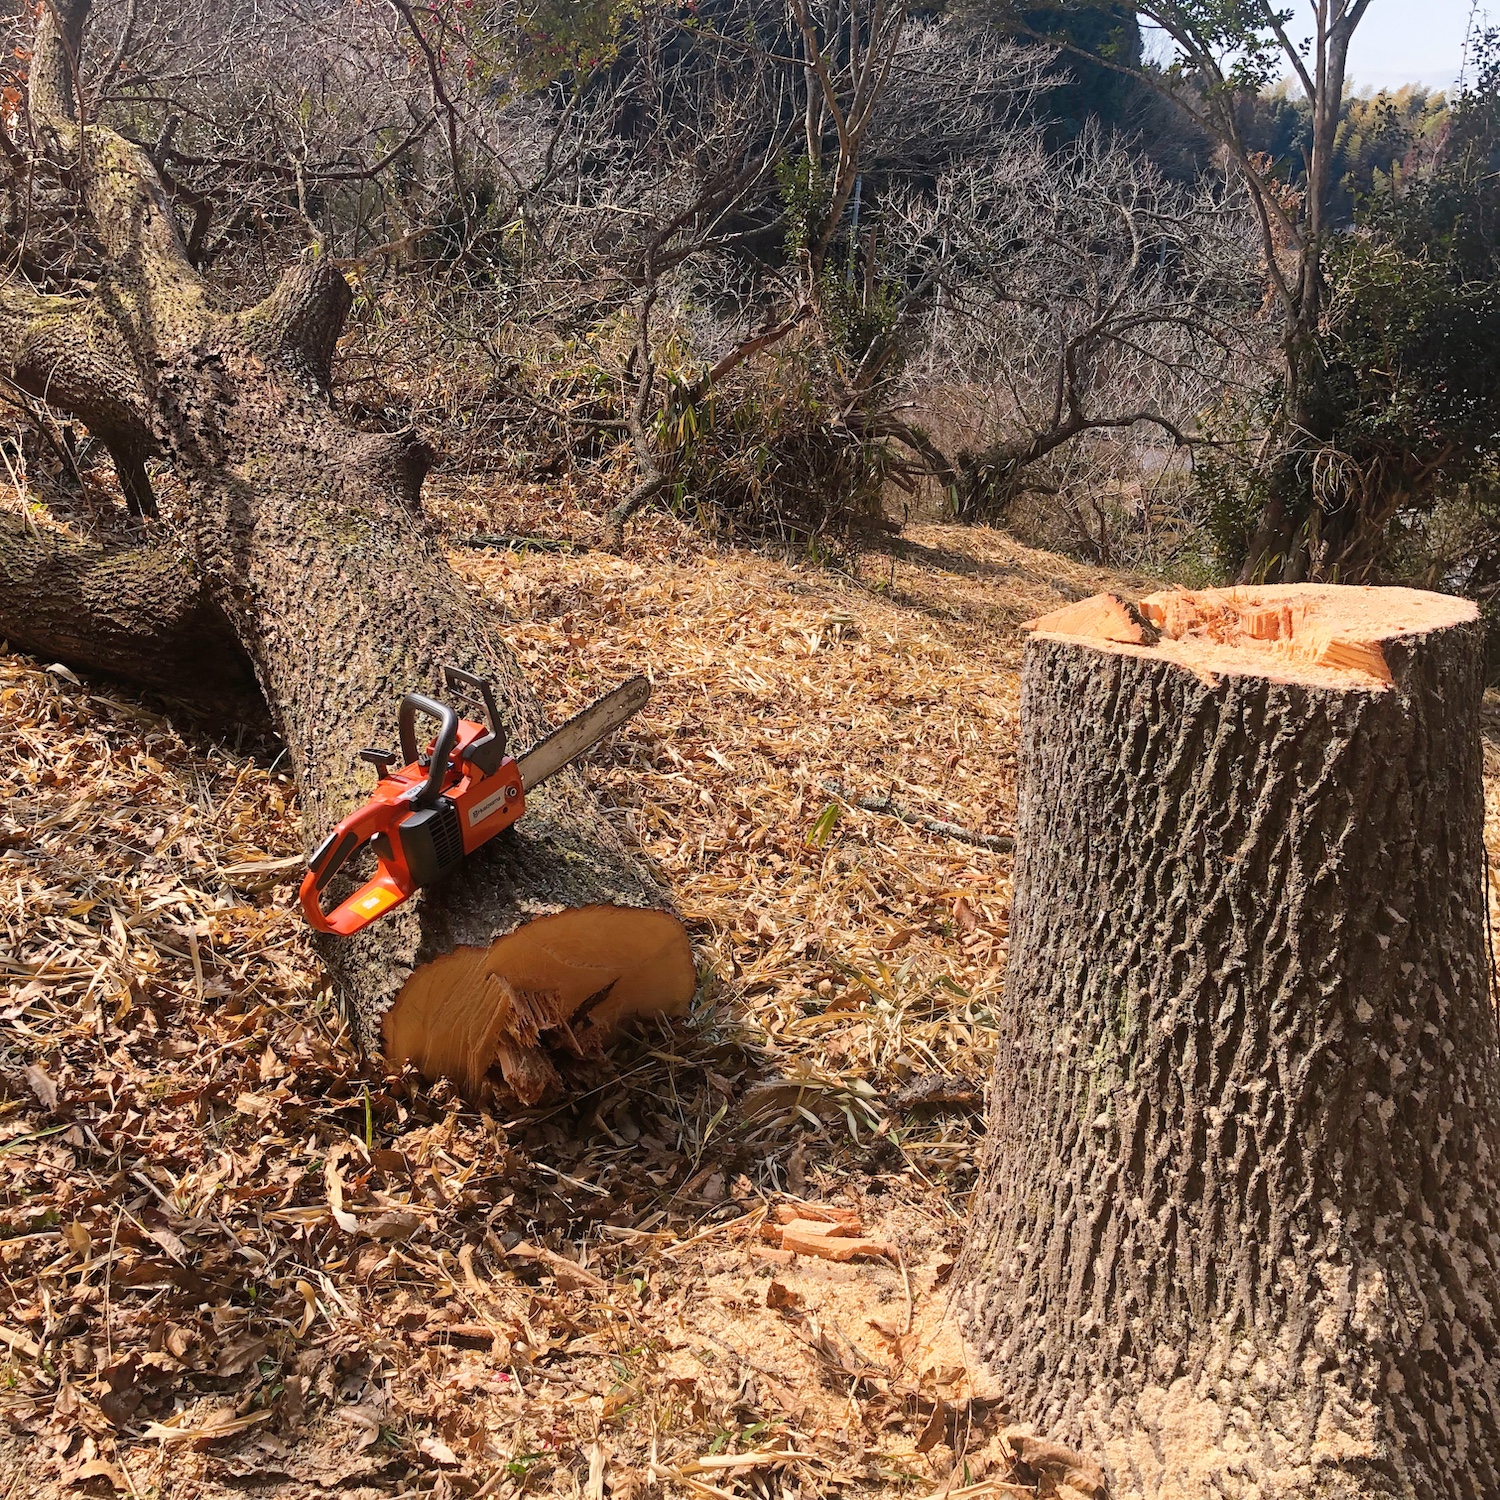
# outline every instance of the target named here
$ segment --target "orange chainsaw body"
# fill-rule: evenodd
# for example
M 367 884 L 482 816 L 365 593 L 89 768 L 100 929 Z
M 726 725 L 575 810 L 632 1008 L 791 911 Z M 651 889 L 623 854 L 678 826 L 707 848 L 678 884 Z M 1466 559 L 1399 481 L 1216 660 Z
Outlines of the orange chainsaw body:
M 381 771 L 371 799 L 343 820 L 314 852 L 300 890 L 300 902 L 309 923 L 319 931 L 347 936 L 357 932 L 454 868 L 463 858 L 516 821 L 525 812 L 525 791 L 516 761 L 507 754 L 490 684 L 448 667 L 445 680 L 479 689 L 483 696 L 492 726 L 461 718 L 448 706 L 414 693 L 403 698 L 398 716 L 405 766 L 392 771 L 396 756 L 376 751 L 362 752 Z M 376 857 L 377 872 L 329 913 L 323 909 L 322 894 L 349 859 L 368 844 Z M 419 713 L 438 720 L 439 730 L 422 754 L 418 754 L 414 723 Z

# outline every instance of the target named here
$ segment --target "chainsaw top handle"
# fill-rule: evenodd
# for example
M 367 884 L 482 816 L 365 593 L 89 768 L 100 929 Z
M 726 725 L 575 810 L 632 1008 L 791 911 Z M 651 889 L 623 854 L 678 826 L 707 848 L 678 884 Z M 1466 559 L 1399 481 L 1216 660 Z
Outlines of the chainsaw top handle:
M 411 798 L 411 805 L 418 809 L 434 806 L 442 789 L 449 762 L 459 731 L 459 716 L 453 708 L 420 694 L 408 693 L 402 698 L 398 712 L 398 724 L 401 752 L 404 763 L 409 765 L 418 760 L 419 752 L 415 728 L 416 717 L 419 712 L 438 721 L 440 726 L 432 749 L 426 782 L 421 791 Z

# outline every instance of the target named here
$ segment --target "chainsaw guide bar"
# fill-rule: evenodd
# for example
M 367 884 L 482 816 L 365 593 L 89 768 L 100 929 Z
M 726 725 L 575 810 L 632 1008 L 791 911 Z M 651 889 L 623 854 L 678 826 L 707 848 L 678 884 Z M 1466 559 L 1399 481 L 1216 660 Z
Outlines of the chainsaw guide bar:
M 632 678 L 559 726 L 516 759 L 508 755 L 491 682 L 451 666 L 443 669 L 445 686 L 477 692 L 484 704 L 490 726 L 463 718 L 449 705 L 414 692 L 403 696 L 398 711 L 400 754 L 367 748 L 359 756 L 376 766 L 379 780 L 371 799 L 343 820 L 313 852 L 299 894 L 304 914 L 315 930 L 351 936 L 410 897 L 414 891 L 443 877 L 468 855 L 518 820 L 525 811 L 527 791 L 577 759 L 648 703 L 651 683 L 643 676 Z M 374 852 L 378 872 L 330 913 L 323 910 L 322 894 L 349 860 L 366 845 Z M 419 748 L 415 725 L 419 714 L 436 721 L 439 729 L 424 751 Z
M 602 697 L 544 737 L 517 760 L 524 789 L 529 792 L 542 781 L 580 756 L 641 709 L 649 701 L 651 686 L 645 676 L 637 676 Z

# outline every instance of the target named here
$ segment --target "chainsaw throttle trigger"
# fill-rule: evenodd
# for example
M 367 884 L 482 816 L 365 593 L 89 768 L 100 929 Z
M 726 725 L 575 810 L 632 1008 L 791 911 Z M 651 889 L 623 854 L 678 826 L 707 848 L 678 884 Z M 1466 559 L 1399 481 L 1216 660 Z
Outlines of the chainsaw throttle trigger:
M 428 772 L 425 785 L 411 800 L 411 806 L 421 808 L 435 805 L 448 772 L 450 757 L 458 736 L 460 719 L 453 708 L 420 694 L 408 693 L 401 701 L 398 711 L 398 726 L 402 759 L 409 765 L 418 761 L 419 752 L 415 729 L 416 717 L 419 712 L 438 721 L 440 726 L 427 763 Z

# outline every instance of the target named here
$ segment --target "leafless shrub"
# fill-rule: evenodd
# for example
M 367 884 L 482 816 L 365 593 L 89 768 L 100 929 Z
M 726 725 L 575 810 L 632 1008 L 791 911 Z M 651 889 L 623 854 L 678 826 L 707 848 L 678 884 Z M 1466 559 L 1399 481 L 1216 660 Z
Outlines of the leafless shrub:
M 587 9 L 553 34 L 517 5 L 326 0 L 100 0 L 82 107 L 147 147 L 175 201 L 192 258 L 248 300 L 295 250 L 333 258 L 357 293 L 337 399 L 371 427 L 423 427 L 457 465 L 523 480 L 569 475 L 607 511 L 603 539 L 616 545 L 638 505 L 670 503 L 715 526 L 815 544 L 936 489 L 960 516 L 1004 518 L 1025 495 L 1052 518 L 1048 532 L 1096 556 L 1117 550 L 1133 523 L 1095 510 L 1103 497 L 1158 482 L 1164 450 L 1198 440 L 1197 412 L 1240 375 L 1255 331 L 1254 226 L 1224 189 L 1170 187 L 1124 145 L 1093 132 L 1059 153 L 1036 121 L 1051 58 L 953 21 L 915 20 L 885 0 L 702 0 L 694 17 L 647 9 L 606 27 Z M 12 269 L 42 287 L 98 278 L 104 268 L 69 210 L 69 183 L 27 179 L 10 135 L 2 248 Z M 37 461 L 65 473 L 50 437 L 39 429 Z M 13 89 L 7 129 L 30 130 Z

